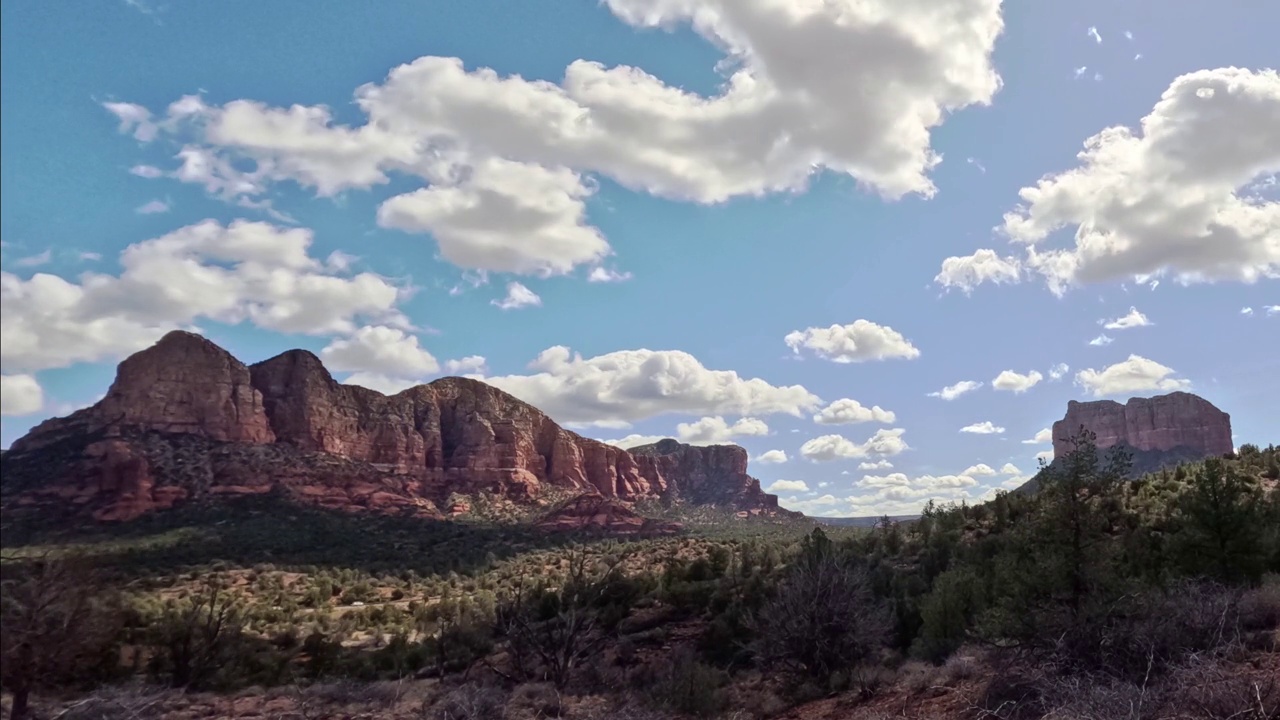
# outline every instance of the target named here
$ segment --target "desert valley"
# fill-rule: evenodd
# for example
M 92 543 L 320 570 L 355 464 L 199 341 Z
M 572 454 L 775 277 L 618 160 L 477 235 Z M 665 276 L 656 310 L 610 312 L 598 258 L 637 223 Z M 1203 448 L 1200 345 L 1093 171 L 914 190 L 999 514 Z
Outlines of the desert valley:
M 1139 700 L 1169 718 L 1201 703 L 1210 713 L 1253 705 L 1268 717 L 1280 699 L 1280 585 L 1262 576 L 1280 561 L 1280 450 L 1230 446 L 1230 417 L 1200 397 L 1182 392 L 1118 402 L 1071 403 L 1054 429 L 1055 458 L 1023 486 L 978 505 L 929 505 L 921 517 L 871 520 L 861 529 L 783 509 L 747 472 L 747 452 L 733 445 L 691 446 L 669 439 L 625 450 L 567 431 L 537 409 L 479 381 L 449 376 L 390 396 L 335 381 L 314 354 L 296 349 L 248 367 L 199 335 L 177 330 L 121 363 L 114 384 L 97 404 L 40 424 L 3 453 L 2 514 L 7 594 L 3 634 L 7 688 L 39 697 L 56 717 L 339 717 L 544 718 L 776 717 L 780 718 L 1031 717 Z
M 0 12 L 0 720 L 1280 720 L 1280 72 L 1275 39 L 1280 3 L 946 0 L 387 0 L 371 1 L 3 0 Z

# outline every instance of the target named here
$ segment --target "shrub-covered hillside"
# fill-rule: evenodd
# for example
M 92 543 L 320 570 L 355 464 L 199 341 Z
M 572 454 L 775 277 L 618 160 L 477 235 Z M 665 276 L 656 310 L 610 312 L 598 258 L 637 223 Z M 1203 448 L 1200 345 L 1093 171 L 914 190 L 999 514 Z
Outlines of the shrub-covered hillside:
M 261 501 L 215 517 L 180 511 L 94 535 L 53 533 L 32 527 L 5 533 L 0 634 L 5 702 L 15 716 L 140 717 L 671 718 L 681 717 L 1272 718 L 1280 711 L 1280 499 L 1276 448 L 1242 447 L 1234 457 L 1211 459 L 1127 481 L 1126 457 L 1102 457 L 1085 435 L 1072 453 L 1038 474 L 1039 493 L 1005 494 L 978 506 L 928 506 L 917 522 L 883 522 L 868 531 L 704 515 L 683 536 L 626 541 L 542 534 L 523 525 L 424 522 L 342 516 Z

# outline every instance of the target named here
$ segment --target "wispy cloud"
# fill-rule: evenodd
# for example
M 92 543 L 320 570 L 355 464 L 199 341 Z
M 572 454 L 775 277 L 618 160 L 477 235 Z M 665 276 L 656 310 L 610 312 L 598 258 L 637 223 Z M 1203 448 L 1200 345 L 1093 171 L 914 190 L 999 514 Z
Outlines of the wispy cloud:
M 168 202 L 156 199 L 148 202 L 143 205 L 136 208 L 136 213 L 145 215 L 167 213 L 171 208 Z
M 52 258 L 52 249 L 48 249 L 38 254 L 21 258 L 12 263 L 16 266 L 25 268 L 36 267 L 48 264 Z

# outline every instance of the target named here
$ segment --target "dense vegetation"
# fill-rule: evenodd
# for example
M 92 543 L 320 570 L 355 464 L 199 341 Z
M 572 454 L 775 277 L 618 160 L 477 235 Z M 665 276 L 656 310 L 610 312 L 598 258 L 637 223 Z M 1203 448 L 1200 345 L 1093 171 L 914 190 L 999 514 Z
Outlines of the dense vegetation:
M 882 522 L 872 529 L 819 528 L 811 522 L 743 520 L 704 511 L 681 537 L 624 541 L 536 534 L 526 526 L 477 522 L 436 523 L 332 514 L 261 499 L 232 509 L 191 507 L 114 528 L 109 535 L 53 534 L 27 523 L 5 527 L 0 652 L 14 716 L 23 715 L 28 697 L 47 698 L 68 717 L 156 717 L 173 714 L 180 694 L 252 692 L 280 718 L 335 716 L 462 718 L 577 717 L 770 717 L 798 704 L 831 697 L 852 713 L 897 703 L 884 717 L 1277 717 L 1277 628 L 1280 623 L 1280 450 L 1244 446 L 1235 456 L 1182 465 L 1128 482 L 1126 456 L 1101 456 L 1086 434 L 1071 453 L 1037 475 L 1037 494 L 1002 494 L 982 506 L 928 506 L 914 523 Z

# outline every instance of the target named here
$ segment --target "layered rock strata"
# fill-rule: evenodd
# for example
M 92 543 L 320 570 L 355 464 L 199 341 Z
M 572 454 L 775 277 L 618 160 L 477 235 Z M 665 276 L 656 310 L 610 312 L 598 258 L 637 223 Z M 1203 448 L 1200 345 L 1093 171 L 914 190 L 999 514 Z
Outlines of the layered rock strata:
M 536 500 L 544 486 L 625 502 L 656 498 L 725 505 L 755 512 L 777 512 L 777 496 L 767 495 L 746 471 L 747 452 L 735 446 L 694 447 L 667 440 L 632 452 L 567 431 L 534 407 L 484 382 L 451 376 L 389 396 L 368 389 L 336 382 L 313 353 L 295 349 L 249 367 L 215 344 L 195 334 L 177 331 L 122 362 L 108 394 L 94 406 L 40 424 L 5 453 L 3 495 L 6 503 L 37 504 L 43 499 L 70 498 L 102 520 L 121 520 L 197 498 L 282 491 L 295 500 L 352 510 L 403 511 L 434 517 L 450 494 L 492 493 L 517 502 Z

